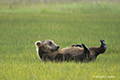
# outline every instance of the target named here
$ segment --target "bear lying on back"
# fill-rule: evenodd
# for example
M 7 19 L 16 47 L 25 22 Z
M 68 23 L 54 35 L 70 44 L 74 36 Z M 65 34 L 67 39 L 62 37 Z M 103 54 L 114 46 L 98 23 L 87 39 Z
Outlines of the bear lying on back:
M 73 45 L 70 47 L 65 48 L 58 50 L 59 48 L 59 46 L 55 44 L 52 40 L 46 40 L 42 42 L 41 41 L 37 41 L 35 44 L 37 48 L 38 55 L 42 61 L 48 61 L 46 60 L 53 61 L 64 61 L 62 60 L 67 61 L 74 61 L 72 60 L 77 61 L 81 61 L 81 62 L 85 61 L 86 62 L 95 60 L 99 54 L 101 54 L 105 52 L 107 48 L 105 41 L 102 39 L 100 40 L 101 44 L 100 47 L 93 47 L 87 48 L 84 44 L 80 45 L 79 44 L 77 45 Z
M 75 46 L 65 48 L 58 50 L 59 49 L 59 45 L 58 47 L 52 40 L 46 40 L 42 42 L 41 41 L 37 41 L 35 44 L 37 48 L 37 51 L 38 55 L 42 61 L 48 61 L 46 60 L 55 61 L 64 61 L 62 60 L 67 61 L 73 61 L 71 60 L 80 61 L 85 61 L 89 58 L 90 52 L 88 48 L 83 44 L 82 43 L 83 48 L 79 47 L 73 47 Z

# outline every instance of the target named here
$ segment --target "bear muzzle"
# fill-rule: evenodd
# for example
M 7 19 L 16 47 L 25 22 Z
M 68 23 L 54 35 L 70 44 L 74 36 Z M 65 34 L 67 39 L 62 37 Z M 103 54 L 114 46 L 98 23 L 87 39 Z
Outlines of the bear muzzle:
M 56 50 L 58 50 L 60 47 L 58 45 Z

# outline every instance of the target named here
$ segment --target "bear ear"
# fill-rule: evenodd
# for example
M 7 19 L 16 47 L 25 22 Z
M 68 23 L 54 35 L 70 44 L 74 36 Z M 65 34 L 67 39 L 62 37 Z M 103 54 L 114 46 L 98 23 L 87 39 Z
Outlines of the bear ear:
M 36 47 L 41 47 L 42 46 L 42 42 L 40 41 L 36 41 L 35 43 Z

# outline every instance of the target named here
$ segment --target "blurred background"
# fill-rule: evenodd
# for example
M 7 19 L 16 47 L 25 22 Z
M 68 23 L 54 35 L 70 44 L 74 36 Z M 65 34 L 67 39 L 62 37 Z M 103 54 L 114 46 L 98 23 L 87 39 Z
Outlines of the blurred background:
M 47 3 L 63 3 L 76 2 L 99 2 L 97 1 L 106 2 L 104 1 L 109 2 L 120 2 L 120 0 L 0 0 L 0 4 L 20 4 L 31 3 L 35 4 L 34 3 L 46 4 Z
M 87 11 L 87 13 L 91 13 L 92 12 L 93 14 L 94 10 L 98 10 L 95 12 L 99 13 L 97 12 L 103 12 L 100 10 L 106 11 L 110 11 L 112 9 L 116 9 L 112 12 L 119 11 L 120 11 L 118 8 L 115 8 L 119 6 L 120 0 L 0 0 L 0 12 L 48 12 L 46 13 L 50 12 L 48 13 L 65 12 L 63 13 L 70 12 L 68 13 L 79 12 L 86 13 L 86 9 Z M 18 10 L 20 11 L 17 11 Z

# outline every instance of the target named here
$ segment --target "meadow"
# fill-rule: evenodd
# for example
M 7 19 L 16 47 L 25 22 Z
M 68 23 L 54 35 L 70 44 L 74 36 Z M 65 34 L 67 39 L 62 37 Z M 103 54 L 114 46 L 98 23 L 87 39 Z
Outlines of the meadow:
M 108 79 L 119 80 L 120 78 L 120 41 L 119 43 L 120 37 L 120 4 L 118 3 L 112 3 L 100 2 L 98 3 L 75 3 L 51 4 L 45 4 L 37 5 L 39 4 L 29 5 L 31 4 L 25 5 L 14 5 L 13 4 L 12 9 L 8 6 L 4 5 L 0 5 L 0 80 L 88 80 L 99 79 L 104 80 Z M 51 62 L 43 62 L 38 58 L 36 50 L 35 43 L 38 40 L 42 41 L 47 39 L 51 39 L 52 40 L 62 48 L 68 47 L 72 45 L 73 44 L 79 44 L 84 43 L 87 47 L 96 46 L 100 46 L 100 39 L 104 39 L 106 41 L 107 45 L 107 49 L 105 53 L 98 56 L 96 61 L 87 63 L 75 62 L 61 62 L 63 63 L 57 62 L 59 63 Z

